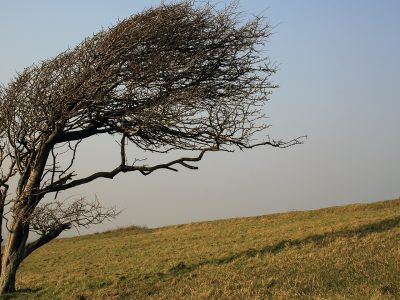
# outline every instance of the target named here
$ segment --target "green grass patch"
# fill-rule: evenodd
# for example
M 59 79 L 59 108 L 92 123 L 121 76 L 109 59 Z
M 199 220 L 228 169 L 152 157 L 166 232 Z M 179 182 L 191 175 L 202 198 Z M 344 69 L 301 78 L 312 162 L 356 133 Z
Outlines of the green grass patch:
M 311 211 L 293 212 L 246 218 L 240 218 L 151 229 L 135 227 L 80 237 L 58 239 L 41 248 L 24 261 L 17 275 L 17 292 L 4 298 L 9 299 L 400 299 L 400 199 L 360 205 L 351 205 Z

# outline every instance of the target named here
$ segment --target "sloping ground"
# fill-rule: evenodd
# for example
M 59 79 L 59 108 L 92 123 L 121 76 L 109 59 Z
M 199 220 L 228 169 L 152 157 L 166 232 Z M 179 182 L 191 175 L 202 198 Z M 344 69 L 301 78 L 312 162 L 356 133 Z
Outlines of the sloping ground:
M 157 229 L 129 229 L 73 238 L 59 239 L 40 249 L 24 262 L 18 274 L 17 283 L 19 291 L 9 298 L 28 299 L 248 299 L 400 299 L 400 199 L 363 205 L 353 205 L 310 211 L 294 212 L 247 218 L 242 218 L 165 227 Z

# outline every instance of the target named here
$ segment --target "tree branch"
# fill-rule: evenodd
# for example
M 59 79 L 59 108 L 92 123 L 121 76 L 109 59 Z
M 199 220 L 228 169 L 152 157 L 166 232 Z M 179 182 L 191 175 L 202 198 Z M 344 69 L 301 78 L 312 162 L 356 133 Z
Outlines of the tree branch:
M 71 224 L 67 223 L 66 224 L 62 224 L 43 235 L 35 241 L 26 245 L 25 250 L 23 255 L 24 257 L 25 258 L 38 248 L 49 242 L 59 236 L 63 231 L 71 228 Z
M 184 157 L 171 161 L 167 163 L 150 166 L 137 166 L 131 165 L 131 166 L 122 164 L 117 167 L 111 171 L 107 172 L 98 172 L 91 175 L 87 177 L 71 181 L 72 182 L 66 183 L 65 181 L 61 182 L 55 182 L 55 184 L 51 184 L 43 189 L 39 194 L 46 194 L 52 192 L 57 192 L 75 187 L 84 184 L 88 183 L 95 180 L 99 178 L 105 178 L 112 179 L 120 173 L 124 173 L 129 172 L 138 171 L 144 175 L 148 175 L 157 170 L 161 169 L 165 169 L 177 172 L 178 170 L 175 168 L 173 166 L 178 164 L 186 168 L 191 169 L 198 169 L 198 167 L 187 164 L 187 162 L 196 162 L 201 160 L 206 152 L 211 151 L 217 151 L 217 148 L 206 148 L 208 149 L 203 149 L 197 157 Z
M 105 128 L 100 129 L 95 124 L 84 129 L 79 130 L 75 131 L 66 132 L 61 134 L 56 138 L 55 143 L 59 144 L 60 143 L 78 141 L 89 137 L 97 134 L 106 133 L 112 130 Z

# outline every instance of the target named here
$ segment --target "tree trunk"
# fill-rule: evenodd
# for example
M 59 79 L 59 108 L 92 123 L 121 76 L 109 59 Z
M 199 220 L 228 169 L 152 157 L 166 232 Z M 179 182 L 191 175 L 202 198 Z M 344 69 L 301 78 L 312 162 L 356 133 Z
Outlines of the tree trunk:
M 2 266 L 0 280 L 0 294 L 2 294 L 15 291 L 15 281 L 17 269 L 24 258 L 25 246 L 28 237 L 29 231 L 29 225 L 23 224 L 20 220 L 16 220 L 12 227 L 12 231 L 9 235 L 4 250 L 2 260 Z
M 1 260 L 2 254 L 3 236 L 3 221 L 4 207 L 6 195 L 6 192 L 2 193 L 4 192 L 0 190 L 0 271 L 2 267 Z

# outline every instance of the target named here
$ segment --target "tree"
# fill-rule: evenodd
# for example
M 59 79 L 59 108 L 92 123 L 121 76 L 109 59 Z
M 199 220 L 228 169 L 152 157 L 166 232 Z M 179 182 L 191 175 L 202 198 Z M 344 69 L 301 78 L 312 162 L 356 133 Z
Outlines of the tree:
M 245 23 L 234 5 L 218 10 L 210 5 L 197 5 L 189 0 L 172 4 L 163 4 L 121 21 L 116 25 L 86 39 L 76 47 L 53 58 L 27 68 L 20 73 L 7 85 L 0 88 L 0 211 L 7 224 L 8 237 L 2 255 L 0 293 L 14 291 L 16 271 L 22 260 L 38 248 L 55 238 L 63 231 L 71 228 L 100 223 L 117 215 L 117 210 L 102 207 L 98 201 L 90 202 L 83 199 L 57 201 L 59 193 L 101 178 L 114 178 L 117 174 L 136 171 L 146 176 L 160 169 L 177 171 L 178 167 L 197 169 L 193 163 L 200 161 L 207 152 L 241 150 L 266 145 L 282 148 L 301 143 L 299 138 L 290 141 L 274 140 L 268 138 L 254 140 L 267 130 L 262 109 L 274 85 L 269 80 L 275 69 L 263 52 L 263 46 L 270 33 L 270 28 L 262 17 L 255 17 Z M 101 134 L 112 135 L 120 140 L 119 165 L 112 169 L 81 177 L 76 172 L 75 159 L 81 143 L 89 138 Z M 135 158 L 130 164 L 127 157 L 128 145 L 153 153 L 166 153 L 176 150 L 198 151 L 194 157 L 184 157 L 150 166 Z M 27 243 L 31 231 L 40 235 L 35 241 Z M 11 192 L 10 186 L 15 186 L 15 191 Z

